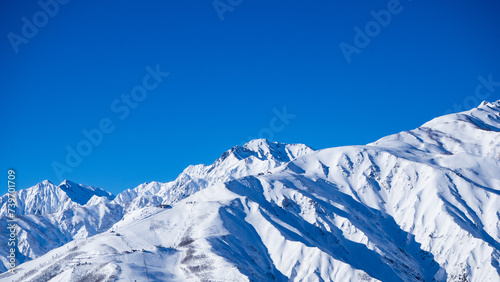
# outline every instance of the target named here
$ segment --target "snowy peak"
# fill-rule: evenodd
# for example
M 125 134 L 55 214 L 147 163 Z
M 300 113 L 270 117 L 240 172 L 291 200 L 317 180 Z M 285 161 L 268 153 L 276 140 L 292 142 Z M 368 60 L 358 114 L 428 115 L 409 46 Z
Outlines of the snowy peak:
M 429 157 L 466 154 L 472 157 L 485 157 L 500 160 L 500 138 L 498 133 L 500 132 L 500 101 L 490 103 L 485 101 L 478 107 L 471 110 L 439 117 L 432 120 L 413 130 L 406 131 L 385 137 L 369 145 L 381 147 L 394 151 L 406 152 L 414 155 L 416 153 L 425 153 Z
M 90 206 L 102 204 L 106 204 L 110 202 L 111 201 L 108 197 L 102 196 L 93 195 L 91 199 L 89 199 L 85 205 L 86 206 Z
M 53 184 L 51 181 L 47 180 L 43 180 L 43 181 L 37 184 L 38 185 L 46 186 L 50 185 L 54 185 Z
M 161 188 L 162 183 L 155 181 L 151 181 L 153 182 L 148 182 L 141 184 L 134 189 L 134 190 L 139 191 L 144 194 L 151 195 L 153 195 L 157 193 Z
M 220 179 L 236 178 L 248 175 L 262 173 L 282 165 L 296 158 L 314 151 L 313 149 L 306 145 L 302 144 L 287 144 L 275 142 L 271 142 L 265 139 L 256 139 L 247 143 L 243 146 L 236 146 L 223 153 L 221 157 L 215 161 L 212 165 L 194 165 L 188 166 L 178 178 L 177 180 L 187 180 L 199 178 Z
M 232 155 L 238 160 L 242 160 L 252 156 L 260 160 L 273 160 L 284 163 L 284 162 L 288 162 L 297 157 L 313 151 L 311 148 L 303 144 L 287 144 L 269 141 L 266 139 L 256 139 L 250 141 L 243 146 L 236 146 L 223 154 L 219 160 L 223 161 Z
M 127 190 L 117 195 L 113 202 L 123 205 L 127 211 L 129 211 L 148 206 L 157 206 L 159 201 L 163 204 L 171 204 L 179 201 L 196 192 L 216 183 L 222 183 L 228 180 L 242 177 L 250 175 L 257 175 L 267 173 L 276 168 L 298 157 L 314 151 L 314 150 L 303 144 L 287 144 L 275 142 L 271 142 L 265 139 L 257 139 L 249 142 L 242 146 L 236 146 L 225 152 L 212 165 L 190 165 L 173 181 L 167 183 L 153 182 L 142 184 L 131 190 Z
M 455 124 L 459 124 L 463 126 L 467 124 L 476 128 L 488 131 L 500 131 L 499 125 L 500 123 L 500 99 L 499 101 L 490 103 L 490 102 L 483 101 L 477 108 L 462 112 L 443 116 L 436 118 L 422 125 L 422 127 L 426 127 L 438 129 L 455 129 Z
M 87 186 L 79 184 L 73 182 L 68 180 L 64 180 L 58 187 L 64 191 L 72 201 L 81 205 L 85 205 L 93 196 L 105 197 L 111 200 L 112 198 L 112 194 L 100 188 L 96 187 Z
M 18 206 L 16 211 L 18 215 L 29 214 L 45 214 L 55 212 L 72 206 L 72 203 L 66 194 L 59 187 L 54 185 L 49 180 L 45 180 L 27 189 L 18 190 L 16 194 Z M 1 209 L 0 213 L 3 217 L 7 214 L 8 206 L 7 207 L 8 196 L 6 193 L 0 200 Z
M 57 186 L 47 180 L 45 180 L 27 189 L 18 190 L 16 194 L 18 205 L 17 210 L 17 214 L 21 215 L 30 214 L 48 214 L 73 208 L 84 205 L 94 196 L 112 199 L 112 194 L 100 188 L 82 185 L 66 180 Z M 8 208 L 7 203 L 8 199 L 8 195 L 6 194 L 0 198 L 0 215 L 6 216 Z
M 314 150 L 307 146 L 302 144 L 287 144 L 275 142 L 271 142 L 265 139 L 257 139 L 249 142 L 242 146 L 236 146 L 227 151 L 211 165 L 208 166 L 204 165 L 188 166 L 176 180 L 178 182 L 192 182 L 202 178 L 201 186 L 205 187 L 210 184 L 219 183 L 229 180 L 250 175 L 254 175 L 266 173 L 298 157 L 314 151 Z

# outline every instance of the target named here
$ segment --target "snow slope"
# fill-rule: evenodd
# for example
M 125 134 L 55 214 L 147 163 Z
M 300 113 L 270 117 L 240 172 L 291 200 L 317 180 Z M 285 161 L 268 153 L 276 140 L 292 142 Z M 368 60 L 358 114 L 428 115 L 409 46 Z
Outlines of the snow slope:
M 75 239 L 86 238 L 107 230 L 123 217 L 123 208 L 118 205 L 103 204 L 87 207 L 77 207 L 50 214 L 38 215 L 22 215 L 17 218 L 18 229 L 17 230 L 18 253 L 17 258 L 20 263 L 36 258 L 55 248 L 63 245 Z M 0 248 L 0 260 L 4 263 L 0 267 L 2 271 L 6 271 L 8 248 Z M 6 230 L 7 224 L 7 217 L 0 217 L 0 226 Z M 9 233 L 3 231 L 0 235 L 0 240 L 7 242 Z
M 484 102 L 477 109 L 434 119 L 416 129 L 389 136 L 365 146 L 350 146 L 313 151 L 309 149 L 287 150 L 287 145 L 256 140 L 244 146 L 231 149 L 212 165 L 188 167 L 173 184 L 149 183 L 121 194 L 113 202 L 127 211 L 123 218 L 106 231 L 91 237 L 76 239 L 20 266 L 16 275 L 0 274 L 1 281 L 92 281 L 96 280 L 141 281 L 404 281 L 500 281 L 500 125 L 500 101 L 493 103 Z M 174 206 L 165 210 L 147 205 L 153 201 L 158 204 L 160 199 Z

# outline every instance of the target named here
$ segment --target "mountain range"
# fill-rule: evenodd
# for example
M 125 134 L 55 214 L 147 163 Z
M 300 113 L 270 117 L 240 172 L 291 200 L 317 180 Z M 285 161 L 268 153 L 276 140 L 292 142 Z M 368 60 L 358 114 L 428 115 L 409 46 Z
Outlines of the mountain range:
M 500 281 L 500 101 L 491 103 L 485 102 L 472 110 L 436 118 L 415 129 L 388 136 L 365 146 L 349 146 L 315 150 L 303 144 L 286 144 L 259 139 L 226 151 L 213 164 L 189 166 L 174 181 L 145 183 L 114 196 L 103 189 L 74 183 L 67 180 L 58 185 L 45 181 L 17 192 L 18 254 L 19 265 L 15 274 L 8 272 L 7 245 L 0 247 L 0 281 L 318 281 Z M 0 197 L 0 226 L 7 228 L 6 206 L 8 195 Z M 7 232 L 2 232 L 0 239 L 7 243 Z

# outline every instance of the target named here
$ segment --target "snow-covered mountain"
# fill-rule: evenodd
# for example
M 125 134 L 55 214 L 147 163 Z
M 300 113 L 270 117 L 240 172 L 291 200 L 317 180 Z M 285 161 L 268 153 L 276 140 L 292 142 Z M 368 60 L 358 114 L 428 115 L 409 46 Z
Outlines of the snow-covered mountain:
M 107 230 L 118 221 L 129 218 L 136 219 L 137 214 L 130 212 L 146 207 L 158 207 L 162 204 L 173 204 L 198 191 L 205 188 L 209 185 L 242 176 L 260 173 L 279 166 L 299 156 L 313 150 L 303 144 L 283 144 L 260 139 L 251 141 L 242 147 L 237 146 L 226 152 L 210 166 L 200 165 L 187 167 L 176 180 L 167 183 L 155 182 L 142 184 L 135 188 L 126 190 L 114 197 L 110 193 L 100 188 L 81 185 L 65 179 L 58 187 L 46 180 L 30 188 L 21 190 L 17 193 L 19 222 L 18 236 L 19 254 L 18 259 L 22 262 L 39 257 L 54 248 L 76 239 L 89 237 Z M 0 200 L 1 209 L 0 226 L 7 228 L 7 202 L 8 196 L 4 195 Z M 0 271 L 4 272 L 7 268 L 7 260 L 8 248 L 0 248 Z M 2 233 L 0 237 L 7 241 L 8 233 Z
M 86 238 L 108 229 L 115 223 L 122 218 L 122 207 L 118 205 L 91 205 L 99 199 L 104 203 L 108 202 L 114 198 L 112 194 L 100 188 L 82 185 L 66 180 L 57 186 L 46 180 L 30 188 L 19 190 L 16 194 L 18 206 L 16 210 L 18 227 L 17 236 L 19 253 L 17 259 L 22 262 L 41 256 L 52 249 L 63 245 L 76 238 Z M 0 224 L 3 230 L 7 230 L 7 206 L 8 196 L 4 195 L 0 200 Z M 7 268 L 7 257 L 9 250 L 6 246 L 0 249 L 0 269 L 3 273 Z M 2 231 L 0 238 L 3 242 L 7 242 L 10 234 Z
M 168 183 L 149 183 L 121 193 L 111 202 L 93 197 L 96 205 L 84 206 L 79 209 L 111 205 L 121 208 L 120 220 L 93 236 L 83 235 L 35 259 L 22 264 L 15 275 L 5 273 L 0 275 L 1 281 L 103 281 L 107 280 L 142 281 L 393 281 L 500 281 L 500 101 L 493 103 L 484 102 L 478 108 L 437 118 L 416 129 L 389 136 L 365 146 L 350 146 L 314 151 L 304 145 L 288 145 L 258 140 L 230 150 L 210 166 L 189 166 L 175 181 Z M 170 204 L 171 208 L 158 208 L 159 203 Z M 82 217 L 100 217 L 82 212 Z M 44 215 L 29 215 L 37 219 Z M 41 224 L 32 224 L 28 229 Z
M 112 199 L 112 194 L 100 188 L 77 184 L 67 180 L 63 181 L 60 185 L 56 186 L 49 181 L 46 180 L 30 188 L 20 190 L 16 193 L 18 206 L 16 212 L 17 215 L 32 214 L 37 214 L 39 215 L 48 214 L 73 208 L 86 204 L 94 196 Z M 0 198 L 0 216 L 7 216 L 7 211 L 8 195 L 6 194 Z
M 284 144 L 276 142 L 270 142 L 265 139 L 257 139 L 249 142 L 243 146 L 236 146 L 222 154 L 223 155 L 211 165 L 192 165 L 187 167 L 174 181 L 166 183 L 155 182 L 145 183 L 133 189 L 127 190 L 117 195 L 113 202 L 125 206 L 128 211 L 133 210 L 147 206 L 156 206 L 160 204 L 171 205 L 200 190 L 217 183 L 222 183 L 229 180 L 249 175 L 253 175 L 269 173 L 274 169 L 298 157 L 313 151 L 310 147 L 302 144 Z
M 90 206 L 76 206 L 72 208 L 49 214 L 37 215 L 24 215 L 17 217 L 17 222 L 18 226 L 17 233 L 18 248 L 19 252 L 16 259 L 21 263 L 38 257 L 57 247 L 59 247 L 75 239 L 86 238 L 107 230 L 123 217 L 123 209 L 120 205 L 103 204 Z M 0 249 L 0 268 L 3 273 L 7 268 L 7 262 L 8 248 L 4 247 Z M 7 227 L 7 217 L 0 217 L 0 225 L 5 231 Z M 8 241 L 9 232 L 2 232 L 0 235 L 0 240 Z

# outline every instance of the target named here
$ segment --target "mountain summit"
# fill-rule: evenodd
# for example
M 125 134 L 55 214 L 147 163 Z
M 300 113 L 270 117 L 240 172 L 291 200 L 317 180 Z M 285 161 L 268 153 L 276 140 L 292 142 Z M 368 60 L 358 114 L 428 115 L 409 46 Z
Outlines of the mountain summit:
M 226 152 L 221 156 L 220 161 L 224 160 L 231 155 L 240 160 L 252 157 L 262 160 L 273 160 L 277 162 L 287 162 L 300 156 L 313 151 L 311 148 L 303 144 L 287 144 L 275 142 L 271 142 L 266 139 L 256 139 L 250 141 L 243 146 L 236 146 Z
M 64 191 L 72 201 L 77 203 L 81 205 L 85 205 L 91 198 L 95 196 L 100 197 L 105 197 L 109 199 L 113 198 L 112 194 L 100 188 L 96 187 L 87 186 L 75 183 L 68 180 L 64 180 L 58 187 Z
M 257 139 L 249 142 L 242 146 L 236 146 L 223 153 L 221 157 L 216 160 L 210 165 L 201 164 L 188 166 L 174 181 L 166 183 L 154 182 L 142 184 L 131 190 L 127 190 L 117 195 L 114 201 L 119 204 L 125 205 L 128 211 L 133 210 L 147 206 L 156 206 L 159 204 L 170 205 L 177 202 L 194 193 L 217 183 L 222 183 L 228 180 L 242 177 L 250 175 L 256 175 L 268 173 L 293 159 L 313 151 L 311 148 L 303 144 L 287 144 L 275 142 L 271 142 L 265 139 Z
M 105 197 L 110 199 L 114 198 L 112 194 L 100 188 L 77 184 L 68 180 L 64 180 L 60 185 L 56 186 L 46 179 L 32 187 L 20 190 L 16 193 L 18 205 L 16 213 L 19 215 L 30 214 L 48 214 L 73 208 L 80 205 L 84 205 L 94 196 Z M 5 195 L 0 198 L 0 216 L 6 216 L 7 212 L 7 207 L 8 195 Z

